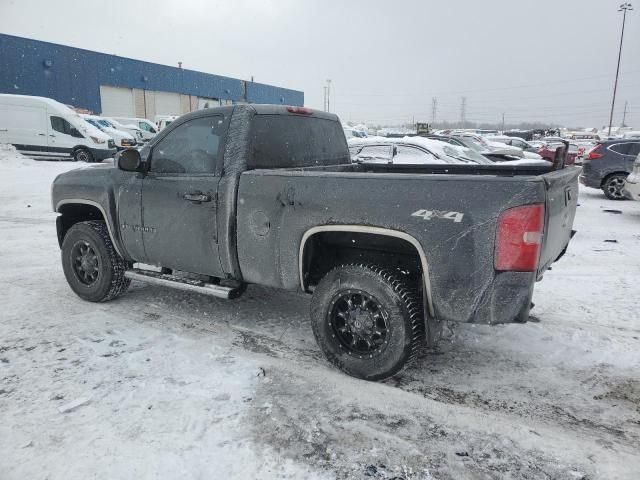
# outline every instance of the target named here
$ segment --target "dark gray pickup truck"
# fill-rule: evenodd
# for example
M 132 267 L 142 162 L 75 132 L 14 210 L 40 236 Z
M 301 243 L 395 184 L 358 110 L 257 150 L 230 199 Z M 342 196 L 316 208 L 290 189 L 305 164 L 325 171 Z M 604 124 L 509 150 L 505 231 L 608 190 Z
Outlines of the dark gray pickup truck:
M 180 117 L 143 149 L 123 151 L 117 158 L 117 166 L 105 165 L 75 170 L 58 176 L 51 187 L 64 272 L 70 286 L 81 298 L 96 302 L 110 300 L 124 292 L 132 279 L 229 298 L 241 295 L 247 283 L 311 293 L 311 326 L 325 357 L 347 373 L 365 379 L 381 379 L 397 373 L 415 354 L 424 340 L 431 344 L 438 338 L 441 321 L 489 323 L 520 322 L 528 319 L 534 285 L 546 269 L 563 254 L 571 238 L 578 191 L 578 169 L 570 167 L 478 165 L 470 164 L 399 165 L 351 163 L 343 130 L 337 116 L 305 108 L 268 105 L 240 105 L 202 110 Z

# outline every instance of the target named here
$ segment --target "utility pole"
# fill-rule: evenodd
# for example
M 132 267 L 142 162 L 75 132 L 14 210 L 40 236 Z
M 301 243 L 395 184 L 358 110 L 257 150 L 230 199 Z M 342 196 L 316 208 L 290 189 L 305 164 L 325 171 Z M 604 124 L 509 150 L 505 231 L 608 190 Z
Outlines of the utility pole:
M 503 111 L 502 116 L 502 132 L 504 132 L 505 126 L 505 114 Z
M 432 100 L 432 107 L 431 120 L 432 124 L 435 124 L 437 116 L 437 106 L 438 102 L 436 97 L 433 97 Z
M 323 88 L 324 92 L 323 105 L 323 111 L 327 112 L 327 86 L 324 86 Z
M 461 99 L 460 118 L 461 128 L 464 129 L 465 127 L 466 105 L 466 97 L 462 95 Z
M 623 116 L 622 123 L 621 127 L 626 127 L 626 123 L 625 125 L 627 110 L 628 103 L 626 100 L 625 102 Z
M 621 56 L 623 41 L 627 10 L 633 10 L 632 3 L 624 3 L 620 5 L 618 11 L 623 11 L 623 17 L 618 57 L 616 73 L 614 85 L 613 95 L 610 115 L 608 131 L 608 136 L 610 136 L 611 132 L 615 102 L 619 73 Z
M 326 99 L 327 97 L 326 104 L 326 111 L 329 112 L 330 112 L 330 95 L 331 79 L 327 79 L 326 82 L 327 82 L 326 91 L 327 92 Z

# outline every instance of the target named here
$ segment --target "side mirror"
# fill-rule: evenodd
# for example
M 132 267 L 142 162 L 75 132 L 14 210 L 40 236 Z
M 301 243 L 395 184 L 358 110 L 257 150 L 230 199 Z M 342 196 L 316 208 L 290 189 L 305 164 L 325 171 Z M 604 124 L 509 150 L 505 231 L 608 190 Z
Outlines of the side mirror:
M 83 138 L 82 134 L 81 134 L 77 128 L 73 127 L 70 130 L 70 134 L 72 137 L 79 138 Z
M 135 172 L 139 170 L 142 164 L 141 156 L 138 150 L 134 149 L 126 149 L 117 154 L 116 159 L 117 165 L 120 170 L 127 171 Z

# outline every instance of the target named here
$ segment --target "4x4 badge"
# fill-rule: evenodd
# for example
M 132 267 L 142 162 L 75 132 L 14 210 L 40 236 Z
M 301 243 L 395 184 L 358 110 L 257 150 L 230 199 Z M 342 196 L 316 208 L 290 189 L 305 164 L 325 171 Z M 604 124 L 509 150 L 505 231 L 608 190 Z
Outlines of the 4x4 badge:
M 464 215 L 463 213 L 452 211 L 445 211 L 431 210 L 421 209 L 411 214 L 411 216 L 421 217 L 425 220 L 430 220 L 439 218 L 442 219 L 452 220 L 454 223 L 458 223 L 462 222 Z

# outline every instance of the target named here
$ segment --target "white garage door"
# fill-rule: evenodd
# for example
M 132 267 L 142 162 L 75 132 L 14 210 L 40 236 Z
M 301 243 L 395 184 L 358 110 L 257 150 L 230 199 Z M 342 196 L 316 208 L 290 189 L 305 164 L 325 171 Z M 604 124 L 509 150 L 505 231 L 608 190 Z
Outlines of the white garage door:
M 198 97 L 198 109 L 209 108 L 217 107 L 220 105 L 220 101 L 217 99 L 202 97 Z
M 111 116 L 135 117 L 135 109 L 134 98 L 132 89 L 112 87 L 108 86 L 100 86 L 100 91 L 102 110 L 102 115 Z
M 180 95 L 175 93 L 163 92 L 155 91 L 155 115 L 181 115 L 181 110 Z

